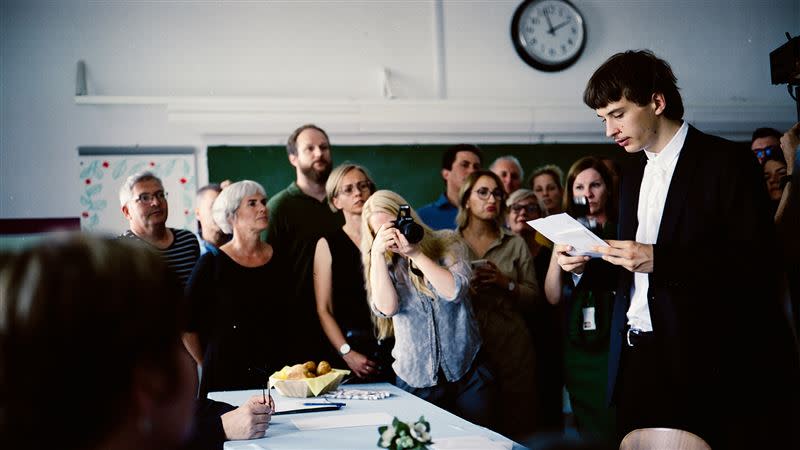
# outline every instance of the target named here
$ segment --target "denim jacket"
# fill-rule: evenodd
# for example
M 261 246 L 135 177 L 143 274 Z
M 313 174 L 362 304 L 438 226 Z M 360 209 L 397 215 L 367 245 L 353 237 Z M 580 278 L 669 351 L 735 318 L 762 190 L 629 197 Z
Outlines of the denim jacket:
M 469 282 L 471 270 L 466 257 L 466 249 L 461 241 L 451 243 L 450 254 L 439 261 L 440 265 L 447 267 L 454 276 L 456 291 L 454 298 L 446 298 L 440 294 L 428 283 L 429 288 L 435 293 L 437 299 L 432 299 L 417 290 L 410 280 L 408 262 L 406 258 L 397 258 L 389 269 L 391 278 L 397 293 L 399 303 L 397 312 L 392 317 L 396 342 L 392 354 L 395 359 L 393 366 L 396 374 L 409 385 L 416 388 L 431 387 L 438 383 L 438 372 L 440 367 L 448 382 L 458 381 L 467 373 L 481 346 L 481 339 L 469 298 Z M 372 303 L 373 313 L 383 317 L 389 317 L 379 312 Z

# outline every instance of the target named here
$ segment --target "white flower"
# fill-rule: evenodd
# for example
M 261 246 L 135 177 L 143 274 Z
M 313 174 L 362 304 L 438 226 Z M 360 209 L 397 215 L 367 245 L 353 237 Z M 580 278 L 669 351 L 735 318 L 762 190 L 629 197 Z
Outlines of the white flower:
M 395 436 L 395 430 L 393 426 L 388 426 L 381 436 L 381 447 L 386 448 L 390 447 Z
M 410 433 L 412 437 L 421 443 L 426 443 L 430 442 L 431 437 L 427 430 L 425 425 L 421 423 L 417 422 L 410 429 Z
M 398 439 L 397 443 L 397 447 L 398 449 L 407 448 L 409 449 L 414 447 L 415 445 L 414 441 L 411 437 L 406 435 Z

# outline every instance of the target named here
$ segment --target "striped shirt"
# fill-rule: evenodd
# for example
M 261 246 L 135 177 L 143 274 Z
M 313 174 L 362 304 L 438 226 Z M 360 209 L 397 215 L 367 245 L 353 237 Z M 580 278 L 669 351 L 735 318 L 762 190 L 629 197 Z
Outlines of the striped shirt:
M 197 261 L 198 261 L 200 251 L 197 239 L 193 233 L 188 230 L 168 228 L 172 233 L 174 238 L 172 243 L 167 249 L 158 249 L 151 244 L 135 235 L 130 229 L 120 236 L 123 238 L 135 239 L 146 244 L 155 249 L 160 253 L 165 260 L 167 264 L 176 274 L 184 287 L 185 287 Z

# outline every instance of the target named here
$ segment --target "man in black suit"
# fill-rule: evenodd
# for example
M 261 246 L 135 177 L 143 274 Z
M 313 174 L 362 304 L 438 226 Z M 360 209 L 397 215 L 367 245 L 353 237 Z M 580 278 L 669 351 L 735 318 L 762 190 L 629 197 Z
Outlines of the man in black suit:
M 597 249 L 606 261 L 619 266 L 620 279 L 614 306 L 609 361 L 608 395 L 617 407 L 619 437 L 636 428 L 665 427 L 688 430 L 704 438 L 714 448 L 790 448 L 797 448 L 798 392 L 800 369 L 796 339 L 779 301 L 782 275 L 762 172 L 752 152 L 729 141 L 703 133 L 683 121 L 683 103 L 670 66 L 648 51 L 630 51 L 613 55 L 592 75 L 584 93 L 584 102 L 605 122 L 606 134 L 629 153 L 620 188 L 619 240 Z M 562 252 L 558 256 L 561 267 L 578 274 L 588 257 L 571 257 Z

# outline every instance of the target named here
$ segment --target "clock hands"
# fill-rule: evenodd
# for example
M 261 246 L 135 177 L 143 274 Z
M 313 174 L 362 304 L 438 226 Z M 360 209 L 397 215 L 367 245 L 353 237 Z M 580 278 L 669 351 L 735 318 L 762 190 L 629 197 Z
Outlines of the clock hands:
M 552 35 L 554 35 L 554 29 L 550 18 L 547 9 L 543 9 L 543 13 L 545 17 L 549 28 L 547 32 Z
M 549 31 L 548 32 L 553 35 L 555 34 L 555 31 L 567 25 L 572 21 L 568 20 L 554 27 L 551 27 Z

